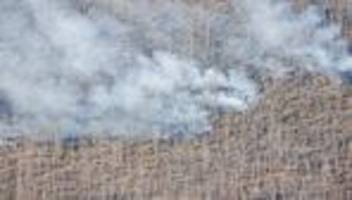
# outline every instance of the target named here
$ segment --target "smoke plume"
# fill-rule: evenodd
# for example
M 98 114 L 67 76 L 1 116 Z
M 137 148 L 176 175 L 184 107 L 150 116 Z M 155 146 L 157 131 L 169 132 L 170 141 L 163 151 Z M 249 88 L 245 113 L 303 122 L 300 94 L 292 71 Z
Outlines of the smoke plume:
M 1 132 L 7 134 L 55 133 L 60 134 L 110 134 L 114 135 L 191 134 L 200 133 L 212 129 L 208 119 L 222 112 L 234 112 L 249 109 L 256 101 L 260 94 L 258 89 L 260 85 L 253 77 L 254 73 L 260 74 L 271 73 L 280 76 L 298 68 L 334 74 L 350 69 L 351 60 L 346 50 L 346 43 L 340 36 L 338 27 L 326 24 L 318 9 L 311 9 L 299 14 L 294 12 L 289 4 L 275 2 L 267 0 L 256 1 L 252 0 L 234 1 L 218 10 L 198 6 L 193 6 L 180 2 L 165 2 L 153 3 L 147 0 L 125 1 L 114 0 L 114 8 L 100 1 L 49 0 L 1 0 L 0 5 L 0 104 Z

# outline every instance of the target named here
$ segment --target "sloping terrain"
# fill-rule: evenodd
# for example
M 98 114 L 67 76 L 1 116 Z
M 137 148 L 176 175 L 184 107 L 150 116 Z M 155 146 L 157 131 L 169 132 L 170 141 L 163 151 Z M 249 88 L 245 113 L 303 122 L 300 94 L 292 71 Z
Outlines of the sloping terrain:
M 261 81 L 263 93 L 254 108 L 238 113 L 227 113 L 213 120 L 214 131 L 192 138 L 153 139 L 140 141 L 123 138 L 87 138 L 64 141 L 40 141 L 25 137 L 16 139 L 0 146 L 0 200 L 74 200 L 78 199 L 117 200 L 141 199 L 180 200 L 216 199 L 223 200 L 284 200 L 288 199 L 327 200 L 352 200 L 352 89 L 350 85 L 334 78 L 317 73 L 298 71 L 284 77 L 266 78 Z M 349 1 L 329 1 L 336 10 L 334 15 L 346 16 L 345 8 Z M 120 8 L 125 1 L 116 0 L 112 1 L 101 1 L 109 7 Z M 204 41 L 195 41 L 197 48 L 203 49 Z M 201 40 L 199 35 L 192 32 L 192 36 Z M 300 1 L 300 6 L 306 6 L 305 2 Z M 313 0 L 308 3 L 321 3 Z
M 18 143 L 16 147 L 1 150 L 0 191 L 1 199 L 31 199 L 35 200 L 46 199 L 210 199 L 313 199 L 321 200 L 326 199 L 346 200 L 352 198 L 352 89 L 320 75 L 300 74 L 291 79 L 267 81 L 269 86 L 256 108 L 244 113 L 225 116 L 215 122 L 215 129 L 213 133 L 196 139 L 180 141 L 170 140 L 159 140 L 138 142 L 108 141 L 104 140 L 92 141 L 75 150 L 64 148 L 59 144 L 46 144 L 30 143 L 28 139 Z

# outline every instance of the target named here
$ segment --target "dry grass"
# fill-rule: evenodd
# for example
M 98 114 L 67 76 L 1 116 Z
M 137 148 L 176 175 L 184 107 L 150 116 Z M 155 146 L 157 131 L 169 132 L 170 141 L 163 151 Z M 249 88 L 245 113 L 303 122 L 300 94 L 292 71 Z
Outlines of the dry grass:
M 76 150 L 63 148 L 60 144 L 41 144 L 24 140 L 15 146 L 2 149 L 0 155 L 0 199 L 36 200 L 67 199 L 200 199 L 313 199 L 322 200 L 326 199 L 343 200 L 352 199 L 352 93 L 351 88 L 340 85 L 325 77 L 317 75 L 296 75 L 295 79 L 277 80 L 269 84 L 263 97 L 256 108 L 245 113 L 228 115 L 215 122 L 215 130 L 210 135 L 190 140 L 179 141 L 165 140 L 152 140 L 143 142 L 100 140 L 86 143 Z

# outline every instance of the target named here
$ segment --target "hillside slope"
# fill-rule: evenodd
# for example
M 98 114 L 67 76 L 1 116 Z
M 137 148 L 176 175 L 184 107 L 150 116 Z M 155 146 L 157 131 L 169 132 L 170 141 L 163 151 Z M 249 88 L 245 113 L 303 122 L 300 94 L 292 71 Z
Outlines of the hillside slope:
M 159 140 L 139 142 L 107 141 L 100 140 L 84 145 L 77 150 L 62 149 L 61 145 L 31 143 L 26 139 L 15 148 L 1 151 L 0 189 L 1 199 L 25 199 L 29 200 L 72 199 L 219 199 L 313 199 L 322 200 L 326 199 L 345 200 L 352 198 L 352 115 L 352 92 L 350 87 L 346 87 L 320 75 L 302 75 L 290 79 L 273 81 L 255 109 L 245 113 L 226 116 L 217 121 L 214 132 L 207 136 L 185 141 Z
M 216 199 L 223 200 L 287 200 L 305 199 L 314 200 L 352 200 L 352 86 L 335 79 L 318 73 L 295 71 L 286 76 L 267 77 L 260 80 L 262 93 L 255 106 L 246 111 L 227 113 L 212 121 L 214 128 L 211 132 L 192 138 L 182 138 L 138 140 L 129 140 L 125 138 L 86 138 L 63 141 L 40 141 L 25 137 L 14 139 L 0 146 L 0 200 L 74 200 L 78 199 L 115 200 L 149 199 L 186 200 Z M 185 46 L 185 52 L 191 54 L 200 59 L 207 58 L 209 51 L 214 48 L 215 44 L 207 42 L 206 21 L 202 16 L 195 16 L 194 24 L 200 27 L 188 31 L 190 39 L 183 38 L 176 45 Z M 101 0 L 102 5 L 108 7 L 117 15 L 128 11 L 129 4 L 121 0 Z M 346 16 L 348 1 L 330 1 L 335 16 Z M 84 3 L 81 12 L 87 12 L 89 3 Z M 157 45 L 160 38 L 153 35 L 152 39 Z M 307 1 L 299 1 L 299 5 L 305 8 Z M 347 20 L 346 17 L 336 17 L 335 21 Z M 212 7 L 214 0 L 204 6 Z M 348 23 L 343 22 L 344 27 L 349 27 Z M 308 3 L 321 3 L 316 0 Z M 93 0 L 76 0 L 91 2 Z M 221 1 L 224 6 L 227 1 Z

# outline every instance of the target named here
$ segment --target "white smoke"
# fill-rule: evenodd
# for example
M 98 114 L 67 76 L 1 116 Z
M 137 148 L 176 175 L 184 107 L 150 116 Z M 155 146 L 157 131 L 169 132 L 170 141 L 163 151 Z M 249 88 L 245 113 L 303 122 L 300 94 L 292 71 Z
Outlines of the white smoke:
M 109 12 L 99 7 L 99 2 L 95 2 L 91 8 L 83 9 L 88 3 L 70 1 L 38 0 L 1 0 L 0 8 L 0 116 L 3 116 L 2 131 L 28 133 L 41 132 L 45 131 L 66 134 L 104 133 L 121 135 L 125 134 L 182 133 L 199 133 L 210 129 L 209 118 L 221 111 L 238 111 L 246 109 L 254 103 L 259 95 L 256 80 L 252 80 L 253 70 L 258 73 L 276 73 L 281 74 L 298 67 L 314 70 L 333 72 L 349 69 L 351 63 L 343 40 L 339 37 L 338 28 L 323 25 L 323 20 L 316 11 L 311 10 L 299 15 L 291 11 L 290 5 L 263 0 L 259 1 L 250 0 L 231 2 L 226 11 L 213 11 L 202 8 L 191 7 L 181 3 L 163 2 L 156 6 L 147 0 L 127 1 L 128 12 L 122 13 L 123 9 Z
M 347 51 L 346 42 L 341 38 L 339 26 L 333 25 L 329 25 L 320 13 L 321 11 L 314 7 L 310 7 L 303 13 L 299 15 L 293 12 L 289 4 L 281 3 L 273 3 L 269 0 L 264 0 L 259 3 L 254 3 L 250 0 L 248 0 L 246 7 L 249 14 L 248 33 L 256 43 L 254 48 L 259 49 L 258 56 L 259 55 L 258 61 L 262 62 L 264 66 L 271 68 L 276 71 L 279 70 L 293 70 L 289 67 L 303 67 L 304 69 L 321 71 L 331 73 L 350 68 L 352 63 Z

